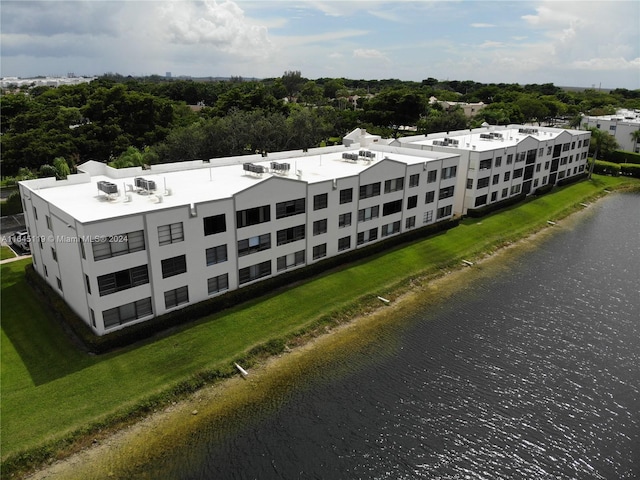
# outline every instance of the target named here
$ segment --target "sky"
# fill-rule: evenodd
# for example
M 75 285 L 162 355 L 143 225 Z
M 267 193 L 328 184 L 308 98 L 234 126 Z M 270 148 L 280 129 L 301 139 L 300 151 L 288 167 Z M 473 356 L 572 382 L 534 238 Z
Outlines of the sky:
M 495 0 L 382 1 L 350 0 L 303 1 L 287 0 L 182 0 L 166 1 L 144 0 L 18 0 L 2 0 L 0 7 L 0 76 L 30 77 L 42 75 L 63 76 L 69 73 L 86 76 L 108 73 L 141 76 L 171 72 L 172 76 L 268 78 L 281 76 L 287 71 L 300 71 L 304 78 L 394 79 L 420 81 L 429 77 L 441 80 L 471 80 L 483 83 L 551 83 L 562 86 L 640 89 L 640 1 L 594 0 Z

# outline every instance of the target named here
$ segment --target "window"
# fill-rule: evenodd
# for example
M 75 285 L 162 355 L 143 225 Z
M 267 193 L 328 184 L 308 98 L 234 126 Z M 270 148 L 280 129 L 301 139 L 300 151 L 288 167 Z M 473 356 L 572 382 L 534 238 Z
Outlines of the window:
M 239 270 L 239 284 L 243 284 L 252 281 L 271 275 L 271 260 L 244 268 Z
M 551 155 L 553 150 L 553 146 L 548 146 L 547 149 L 546 155 Z
M 403 190 L 404 186 L 404 177 L 394 178 L 396 179 L 387 180 L 385 181 L 384 192 L 385 193 L 389 193 L 397 191 Z
M 350 188 L 346 189 L 340 190 L 340 198 L 339 202 L 340 204 L 351 203 L 353 199 L 353 188 Z
M 516 154 L 516 163 L 525 161 L 526 157 L 526 152 L 520 152 Z
M 305 238 L 305 224 L 281 230 L 277 232 L 277 246 L 283 245 L 300 240 Z
M 370 220 L 376 218 L 378 218 L 379 214 L 379 206 L 375 206 L 359 210 L 358 215 L 358 222 L 362 222 Z
M 492 180 L 492 185 L 495 185 L 499 183 L 499 174 L 495 174 L 497 175 L 493 175 Z
M 431 203 L 434 202 L 435 198 L 435 192 L 433 191 L 429 192 L 426 192 L 425 199 L 425 204 Z
M 352 221 L 352 214 L 353 213 L 349 212 L 344 214 L 339 215 L 338 228 L 343 228 L 351 225 Z
M 382 226 L 382 230 L 381 235 L 383 237 L 391 235 L 400 232 L 400 221 L 397 221 L 392 223 L 388 224 Z
M 415 227 L 416 222 L 416 218 L 415 216 L 411 216 L 411 217 L 406 218 L 405 225 L 405 229 L 410 229 Z
M 238 256 L 244 256 L 253 253 L 265 250 L 271 248 L 271 233 L 261 235 L 238 241 L 237 244 L 238 252 Z
M 490 177 L 485 177 L 477 180 L 477 189 L 484 188 L 488 187 L 489 185 Z
M 454 193 L 454 186 L 449 186 L 451 187 L 447 187 L 440 190 L 438 199 L 442 199 L 452 197 Z
M 56 277 L 58 289 L 61 291 L 63 291 L 62 282 L 61 284 L 61 279 L 57 277 Z
M 302 250 L 288 255 L 282 256 L 277 258 L 277 270 L 282 271 L 305 263 L 305 250 Z
M 536 172 L 540 172 L 541 170 L 541 166 L 542 166 L 541 164 L 537 164 L 535 170 Z
M 519 169 L 514 170 L 513 174 L 513 178 L 521 178 L 523 175 L 523 169 L 521 168 Z
M 397 213 L 402 211 L 402 199 L 391 202 L 385 203 L 383 206 L 383 216 L 387 216 L 392 214 Z
M 313 236 L 323 234 L 327 232 L 327 219 L 324 219 L 313 222 Z
M 141 230 L 128 233 L 101 237 L 100 240 L 92 242 L 93 257 L 96 261 L 139 251 L 145 250 L 144 232 Z
M 418 198 L 416 194 L 415 196 L 412 196 L 407 199 L 407 209 L 411 209 L 417 207 L 417 202 Z
M 370 198 L 376 196 L 380 195 L 380 189 L 381 185 L 379 181 L 378 183 L 376 183 L 360 186 L 359 195 L 360 199 Z
M 565 152 L 563 151 L 568 151 L 570 148 L 570 143 L 566 143 L 562 145 L 562 151 Z
M 500 167 L 502 162 L 502 156 L 497 156 L 495 159 L 495 167 Z
M 375 228 L 364 232 L 359 232 L 357 236 L 357 245 L 361 245 L 367 242 L 373 241 L 377 239 L 378 235 L 378 230 L 379 229 Z
M 91 294 L 91 286 L 89 277 L 85 273 L 84 278 L 85 276 L 85 283 L 88 295 L 89 294 Z
M 415 187 L 419 186 L 419 182 L 420 176 L 419 174 L 411 174 L 409 178 L 409 188 Z
M 476 197 L 474 206 L 477 207 L 483 205 L 485 205 L 487 202 L 487 194 Z
M 183 231 L 183 223 L 181 222 L 171 224 L 162 226 L 158 226 L 158 233 L 159 245 L 165 245 L 180 242 L 184 240 Z
M 38 216 L 36 207 L 34 205 L 33 210 L 34 217 L 37 221 L 38 220 Z
M 236 212 L 236 217 L 237 229 L 262 223 L 269 222 L 270 220 L 270 205 L 265 205 L 243 210 L 241 210 Z
M 306 198 L 301 198 L 293 200 L 282 202 L 276 204 L 276 218 L 278 219 L 305 213 L 306 209 Z
M 544 148 L 539 148 L 538 152 L 538 156 L 542 156 L 544 152 Z
M 436 182 L 437 178 L 437 170 L 432 170 L 427 173 L 427 183 L 432 183 Z
M 507 155 L 506 164 L 509 165 L 513 163 L 513 154 L 509 154 Z
M 104 327 L 108 328 L 126 323 L 153 314 L 151 299 L 150 297 L 117 307 L 103 311 L 103 319 Z
M 560 165 L 566 165 L 568 160 L 568 157 L 562 157 L 560 160 Z
M 492 192 L 491 195 L 491 202 L 495 202 L 497 199 L 497 192 Z
M 503 188 L 501 195 L 501 198 L 503 198 L 507 196 L 508 194 L 508 188 Z
M 44 269 L 45 276 L 49 277 L 48 276 L 48 272 L 47 267 L 46 265 L 43 265 Z
M 169 309 L 170 308 L 189 302 L 188 290 L 188 286 L 185 286 L 164 292 L 165 304 L 165 308 Z
M 452 212 L 452 206 L 450 205 L 448 206 L 439 208 L 437 211 L 437 219 L 440 219 L 447 216 L 450 216 Z
M 228 290 L 229 286 L 228 285 L 228 274 L 225 273 L 221 275 L 207 279 L 207 287 L 209 295 L 223 291 Z
M 227 248 L 227 244 L 222 245 L 216 246 L 209 248 L 205 250 L 206 261 L 206 265 L 208 266 L 228 261 Z
M 505 182 L 510 180 L 511 172 L 505 172 L 504 176 L 504 180 Z
M 548 170 L 550 166 L 550 162 L 548 161 L 546 161 L 544 165 L 544 169 L 547 170 Z
M 226 231 L 226 218 L 224 213 L 219 215 L 213 216 L 203 218 L 204 230 L 204 235 L 206 236 L 224 232 Z
M 351 244 L 351 238 L 352 237 L 349 236 L 341 238 L 338 241 L 338 251 L 342 251 L 350 248 Z
M 86 259 L 86 256 L 84 242 L 85 241 L 79 240 L 80 249 L 81 251 L 81 255 L 83 259 Z M 41 247 L 42 249 L 42 244 Z
M 51 251 L 53 260 L 57 262 L 58 261 L 57 257 L 57 253 L 55 249 L 56 248 L 51 247 Z
M 318 210 L 327 208 L 328 202 L 328 195 L 329 194 L 325 193 L 323 194 L 315 195 L 314 198 L 314 210 Z
M 571 143 L 571 148 L 572 150 L 575 149 L 576 145 L 576 142 L 574 141 L 572 142 Z
M 581 148 L 582 144 L 582 140 L 579 140 L 577 144 L 577 147 L 580 148 Z
M 552 156 L 555 158 L 560 156 L 561 152 L 562 145 L 560 144 L 556 145 L 554 145 L 553 154 Z
M 425 224 L 429 223 L 433 221 L 433 211 L 427 211 L 429 212 L 425 212 L 423 218 L 423 224 Z
M 466 189 L 473 189 L 473 179 L 469 178 L 468 177 L 466 185 Z
M 51 220 L 50 216 L 46 215 L 45 214 L 46 225 L 49 230 L 52 230 Z
M 511 187 L 511 195 L 517 194 L 519 193 L 521 189 L 521 185 L 519 184 Z
M 90 314 L 92 326 L 95 328 L 96 327 L 96 323 L 95 314 L 93 309 L 90 309 Z
M 313 247 L 313 258 L 314 260 L 325 257 L 326 255 L 327 243 L 319 245 Z
M 490 159 L 484 159 L 486 160 L 481 160 L 479 163 L 479 170 L 491 169 L 492 160 Z
M 100 296 L 104 296 L 141 285 L 148 284 L 149 280 L 148 269 L 147 265 L 143 265 L 123 270 L 100 276 L 97 279 L 98 287 Z M 88 276 L 86 280 L 88 283 Z
M 181 255 L 166 259 L 161 262 L 163 278 L 166 278 L 184 273 L 187 271 L 186 266 L 186 255 Z
M 539 182 L 539 180 L 537 179 L 535 179 L 533 184 L 533 188 L 536 188 L 538 186 Z
M 449 167 L 446 167 L 442 169 L 442 180 L 456 177 L 457 171 L 457 166 L 453 166 Z
M 585 147 L 589 146 L 590 142 L 590 139 L 586 138 L 588 139 L 584 139 L 583 143 L 583 147 Z M 37 219 L 37 216 L 36 217 Z

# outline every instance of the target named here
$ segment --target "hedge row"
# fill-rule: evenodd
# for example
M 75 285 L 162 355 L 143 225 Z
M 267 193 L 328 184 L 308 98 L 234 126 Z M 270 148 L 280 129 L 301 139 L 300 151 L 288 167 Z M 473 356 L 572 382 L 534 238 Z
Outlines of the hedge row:
M 362 248 L 356 249 L 293 271 L 279 275 L 198 303 L 180 309 L 102 336 L 96 336 L 90 328 L 30 265 L 26 268 L 26 280 L 32 286 L 43 302 L 49 306 L 63 326 L 89 352 L 100 354 L 147 339 L 170 328 L 186 324 L 242 303 L 248 298 L 256 298 L 299 281 L 308 279 L 330 270 L 388 250 L 393 247 L 430 236 L 451 229 L 459 224 L 459 219 L 453 219 L 417 229 Z
M 615 176 L 630 176 L 636 178 L 640 178 L 640 165 L 631 163 L 625 164 L 621 164 L 597 160 L 594 167 L 594 173 Z
M 8 197 L 6 201 L 0 202 L 0 216 L 14 215 L 19 214 L 23 212 L 23 208 L 19 192 L 12 192 Z
M 563 186 L 575 183 L 582 180 L 587 178 L 588 176 L 588 172 L 584 172 L 583 174 L 571 176 L 572 177 L 567 177 L 557 182 L 557 186 Z
M 521 202 L 526 196 L 526 194 L 521 194 L 502 201 L 484 206 L 479 208 L 471 209 L 467 210 L 466 215 L 473 218 L 477 218 L 485 216 L 496 211 Z
M 631 164 L 640 164 L 640 153 L 636 153 L 628 151 L 616 150 L 608 155 L 606 159 L 608 161 L 614 163 L 622 164 L 626 163 Z

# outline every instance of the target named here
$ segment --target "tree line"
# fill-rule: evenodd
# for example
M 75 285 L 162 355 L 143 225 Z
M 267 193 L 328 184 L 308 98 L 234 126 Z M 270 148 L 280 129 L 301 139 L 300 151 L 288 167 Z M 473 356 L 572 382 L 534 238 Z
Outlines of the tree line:
M 281 77 L 257 80 L 234 77 L 227 79 L 168 79 L 157 76 L 137 78 L 108 74 L 86 84 L 55 87 L 33 87 L 26 90 L 5 89 L 0 98 L 0 145 L 2 176 L 55 175 L 61 179 L 84 161 L 95 160 L 121 167 L 314 147 L 339 142 L 342 136 L 357 126 L 387 137 L 402 135 L 401 126 L 415 126 L 415 133 L 428 133 L 476 127 L 485 122 L 498 125 L 512 123 L 552 123 L 559 117 L 576 127 L 581 114 L 599 115 L 614 112 L 618 108 L 640 108 L 640 90 L 617 89 L 612 91 L 587 90 L 569 91 L 553 85 L 483 84 L 471 81 L 441 81 L 431 78 L 418 82 L 394 80 L 357 80 L 342 78 L 306 79 L 297 71 L 287 71 Z M 445 109 L 438 103 L 430 102 L 431 97 L 452 102 L 482 102 L 488 105 L 475 116 L 468 119 L 460 108 Z

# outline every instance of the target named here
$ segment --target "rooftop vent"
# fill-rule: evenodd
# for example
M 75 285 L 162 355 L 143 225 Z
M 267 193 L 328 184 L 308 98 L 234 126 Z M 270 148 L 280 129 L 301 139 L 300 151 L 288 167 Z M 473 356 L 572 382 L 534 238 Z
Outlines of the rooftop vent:
M 533 135 L 537 135 L 538 133 L 538 129 L 532 128 L 519 128 L 518 132 L 522 134 Z
M 266 168 L 264 166 L 260 165 L 255 165 L 251 163 L 244 163 L 243 166 L 243 170 L 249 172 L 256 174 L 261 175 L 266 172 Z
M 117 194 L 118 192 L 118 188 L 116 184 L 110 182 L 104 181 L 98 181 L 97 184 L 98 190 L 103 192 L 108 195 Z
M 356 153 L 348 153 L 346 152 L 342 154 L 342 159 L 345 160 L 356 162 L 358 161 L 359 155 Z
M 276 172 L 277 173 L 286 174 L 288 173 L 290 169 L 290 165 L 289 163 L 285 163 L 271 162 L 270 166 L 272 171 Z
M 154 181 L 148 180 L 145 179 L 140 177 L 135 177 L 134 180 L 135 187 L 139 189 L 148 192 L 157 190 L 156 189 L 156 185 Z

